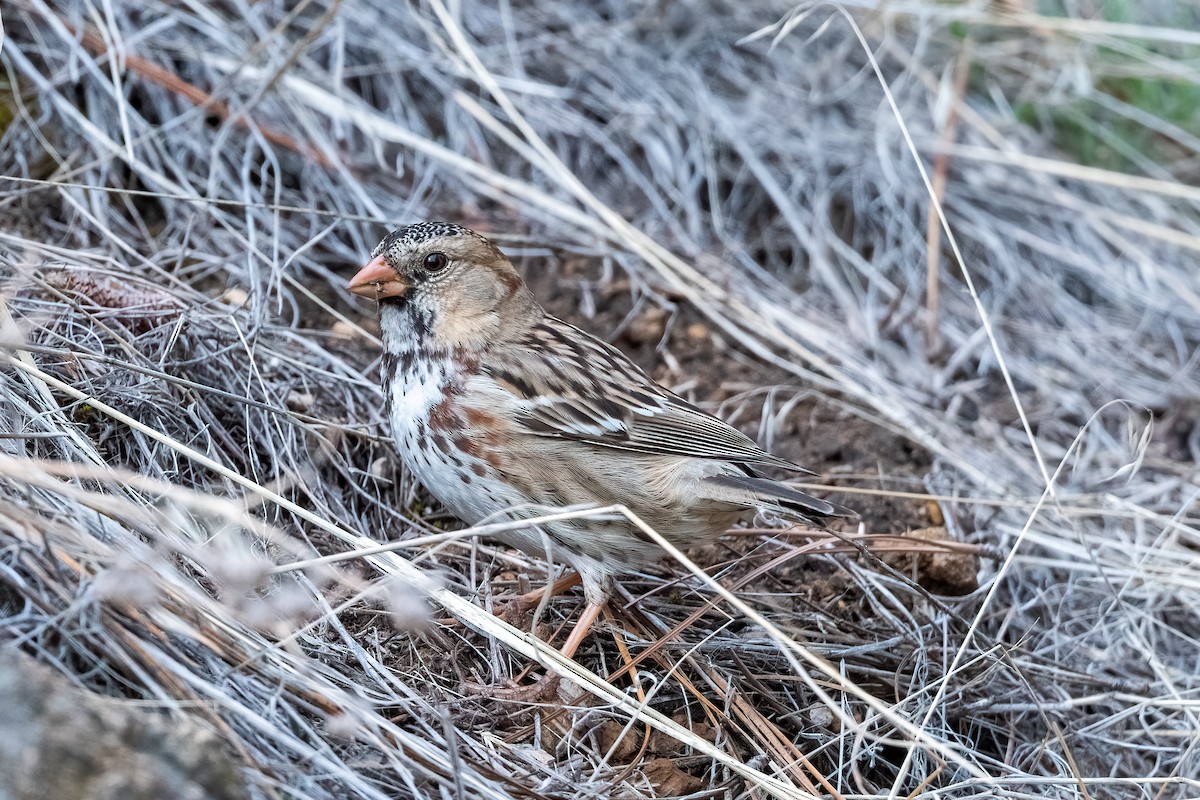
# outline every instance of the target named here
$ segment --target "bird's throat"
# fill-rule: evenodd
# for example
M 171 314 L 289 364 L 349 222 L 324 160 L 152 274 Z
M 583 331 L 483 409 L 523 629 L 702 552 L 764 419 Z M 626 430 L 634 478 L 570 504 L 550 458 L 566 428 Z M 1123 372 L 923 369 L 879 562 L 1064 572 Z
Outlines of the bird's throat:
M 415 402 L 424 403 L 427 398 L 420 400 L 410 395 L 418 389 L 422 392 L 440 391 L 440 383 L 445 377 L 444 365 L 450 353 L 437 343 L 433 327 L 434 317 L 432 312 L 402 298 L 395 298 L 380 305 L 380 324 L 384 350 L 382 368 L 386 401 L 390 409 L 399 402 L 397 410 Z
M 380 304 L 380 326 L 385 351 L 396 354 L 406 350 L 431 351 L 436 349 L 434 338 L 434 315 L 432 311 L 421 307 L 403 297 L 388 298 Z

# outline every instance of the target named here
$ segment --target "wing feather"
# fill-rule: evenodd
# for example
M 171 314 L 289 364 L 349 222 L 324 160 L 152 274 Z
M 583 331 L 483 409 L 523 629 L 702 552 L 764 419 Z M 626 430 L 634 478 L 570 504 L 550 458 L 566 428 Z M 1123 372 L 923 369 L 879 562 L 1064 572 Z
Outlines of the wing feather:
M 570 439 L 628 451 L 718 460 L 747 465 L 779 467 L 807 473 L 802 467 L 764 451 L 751 438 L 719 419 L 704 412 L 660 386 L 615 348 L 556 318 L 548 317 L 533 327 L 520 350 L 527 358 L 520 363 L 506 360 L 501 352 L 480 367 L 501 387 L 517 397 L 517 424 L 531 435 Z M 528 359 L 528 353 L 537 353 L 536 359 Z

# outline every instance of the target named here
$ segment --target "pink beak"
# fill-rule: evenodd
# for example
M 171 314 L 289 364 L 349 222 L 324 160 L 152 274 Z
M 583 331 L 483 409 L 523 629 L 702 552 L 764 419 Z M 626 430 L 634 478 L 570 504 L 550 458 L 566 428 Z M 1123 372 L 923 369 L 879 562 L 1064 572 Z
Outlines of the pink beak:
M 410 286 L 402 280 L 396 270 L 387 264 L 382 254 L 369 262 L 351 279 L 347 287 L 351 293 L 378 300 L 393 297 L 402 296 Z

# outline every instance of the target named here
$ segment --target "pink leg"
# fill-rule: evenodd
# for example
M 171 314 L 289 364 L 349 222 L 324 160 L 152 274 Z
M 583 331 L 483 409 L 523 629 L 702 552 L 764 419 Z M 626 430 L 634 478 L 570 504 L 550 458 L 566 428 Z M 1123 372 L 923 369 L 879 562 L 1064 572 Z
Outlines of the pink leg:
M 551 669 L 533 684 L 526 686 L 518 686 L 512 689 L 490 690 L 511 698 L 529 702 L 542 702 L 556 696 L 556 688 L 559 684 L 560 676 Z M 560 651 L 566 658 L 572 658 L 579 646 L 583 642 L 600 613 L 605 607 L 607 600 L 600 602 L 588 602 L 566 642 Z
M 604 607 L 605 603 L 589 602 L 585 608 L 566 642 L 560 651 L 566 658 L 572 658 L 579 646 L 585 638 Z

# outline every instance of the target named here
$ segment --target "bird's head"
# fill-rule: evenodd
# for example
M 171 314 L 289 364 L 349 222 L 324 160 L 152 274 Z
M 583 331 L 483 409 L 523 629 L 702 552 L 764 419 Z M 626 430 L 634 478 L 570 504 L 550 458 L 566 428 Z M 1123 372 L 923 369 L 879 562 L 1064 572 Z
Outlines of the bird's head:
M 403 227 L 388 234 L 374 250 L 372 259 L 350 281 L 348 287 L 352 293 L 379 301 L 385 326 L 393 313 L 407 314 L 418 330 L 433 336 L 433 343 L 448 347 L 481 344 L 498 335 L 502 329 L 539 309 L 509 259 L 484 237 L 464 227 L 447 222 L 424 222 Z

